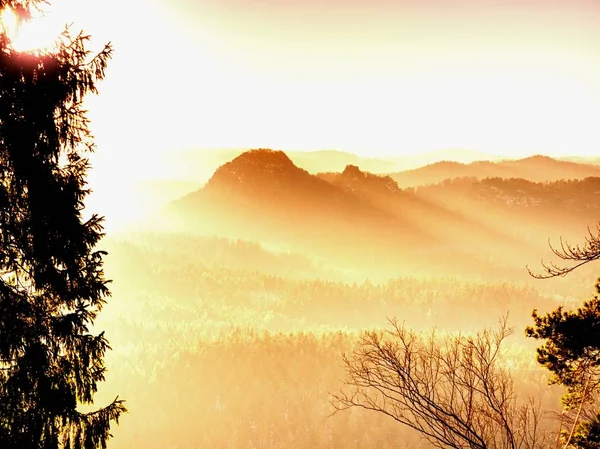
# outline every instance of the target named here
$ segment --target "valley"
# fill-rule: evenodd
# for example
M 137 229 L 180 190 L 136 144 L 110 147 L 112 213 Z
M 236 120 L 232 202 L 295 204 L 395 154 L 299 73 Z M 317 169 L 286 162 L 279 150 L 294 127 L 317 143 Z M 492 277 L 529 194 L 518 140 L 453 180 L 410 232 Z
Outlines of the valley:
M 542 260 L 554 260 L 548 244 L 564 236 L 574 243 L 582 241 L 589 225 L 594 231 L 600 205 L 600 178 L 592 177 L 596 166 L 538 158 L 522 161 L 485 163 L 485 173 L 445 170 L 442 179 L 411 172 L 374 174 L 349 163 L 342 171 L 311 173 L 295 164 L 284 152 L 253 149 L 221 165 L 205 185 L 161 206 L 133 225 L 108 235 L 101 244 L 107 251 L 106 272 L 112 283 L 113 296 L 95 324 L 105 331 L 115 350 L 107 354 L 108 375 L 96 403 L 113 399 L 115 392 L 124 392 L 130 412 L 114 430 L 113 447 L 333 448 L 396 447 L 400 439 L 407 448 L 421 448 L 424 443 L 415 432 L 369 411 L 355 409 L 332 415 L 331 394 L 343 388 L 342 353 L 350 352 L 362 330 L 385 328 L 393 317 L 421 334 L 434 329 L 443 336 L 495 327 L 506 314 L 515 331 L 505 350 L 519 393 L 536 396 L 548 410 L 558 410 L 561 388 L 547 386 L 547 374 L 535 361 L 535 342 L 524 337 L 524 328 L 531 323 L 531 310 L 549 311 L 560 305 L 571 309 L 592 295 L 597 266 L 589 264 L 566 277 L 540 281 L 529 276 L 526 266 L 540 273 Z M 557 179 L 562 166 L 574 178 Z M 521 174 L 524 178 L 496 176 L 500 174 Z M 397 179 L 416 180 L 401 187 Z M 550 163 L 556 170 L 542 169 Z

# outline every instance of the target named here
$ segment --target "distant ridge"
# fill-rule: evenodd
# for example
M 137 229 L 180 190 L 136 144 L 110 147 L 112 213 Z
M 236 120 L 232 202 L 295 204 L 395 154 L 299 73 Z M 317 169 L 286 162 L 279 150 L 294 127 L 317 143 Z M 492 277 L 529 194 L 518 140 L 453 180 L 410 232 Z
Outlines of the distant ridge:
M 582 179 L 589 177 L 600 177 L 600 166 L 556 159 L 541 155 L 535 155 L 523 159 L 513 160 L 503 160 L 494 162 L 486 161 L 478 161 L 466 164 L 458 162 L 446 161 L 441 161 L 420 168 L 389 174 L 401 188 L 440 183 L 445 180 L 463 177 L 469 177 L 480 179 L 497 177 L 502 178 L 520 178 L 534 182 L 549 182 L 561 180 Z
M 503 180 L 520 179 L 532 183 L 544 183 L 571 180 L 600 179 L 600 166 L 558 160 L 545 156 L 537 155 L 518 160 L 505 160 L 496 162 L 480 161 L 467 164 L 445 161 L 434 163 L 419 169 L 385 175 L 370 173 L 351 163 L 340 172 L 327 172 L 314 175 L 296 165 L 284 151 L 265 149 L 255 149 L 244 152 L 218 168 L 204 187 L 172 203 L 174 209 L 179 209 L 180 215 L 189 216 L 208 208 L 212 214 L 222 215 L 226 220 L 233 216 L 250 217 L 257 223 L 272 219 L 280 223 L 291 223 L 324 229 L 329 226 L 334 228 L 391 225 L 396 229 L 405 229 L 417 211 L 422 215 L 438 214 L 457 224 L 458 216 L 450 211 L 448 204 L 454 204 L 463 194 L 480 195 L 474 193 L 488 189 L 477 180 Z M 435 198 L 418 194 L 410 187 L 440 184 L 443 180 L 467 180 L 434 190 Z M 551 188 L 570 189 L 573 184 L 563 184 Z M 443 209 L 434 205 L 443 199 Z M 520 198 L 514 200 L 514 205 L 521 202 Z M 595 184 L 585 183 L 586 189 Z M 506 201 L 512 201 L 509 193 Z

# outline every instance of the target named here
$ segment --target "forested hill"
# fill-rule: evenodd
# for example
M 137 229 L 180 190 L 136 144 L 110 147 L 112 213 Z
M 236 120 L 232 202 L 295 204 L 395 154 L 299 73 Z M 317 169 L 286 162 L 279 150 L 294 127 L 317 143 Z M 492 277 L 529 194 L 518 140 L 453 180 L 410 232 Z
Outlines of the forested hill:
M 270 239 L 285 241 L 292 239 L 303 245 L 322 247 L 329 244 L 338 245 L 369 240 L 374 245 L 392 242 L 396 245 L 417 241 L 424 243 L 432 238 L 410 223 L 406 217 L 380 205 L 368 198 L 329 182 L 298 167 L 282 151 L 261 150 L 246 152 L 220 167 L 204 187 L 172 203 L 169 208 L 170 214 L 197 231 L 222 232 L 229 236 L 263 240 Z
M 471 216 L 479 222 L 491 227 L 501 227 L 512 235 L 519 235 L 529 240 L 533 238 L 541 240 L 560 235 L 579 240 L 588 227 L 595 228 L 600 218 L 600 177 L 589 177 L 578 180 L 564 180 L 538 183 L 516 178 L 505 179 L 499 178 L 488 178 L 480 180 L 473 178 L 461 178 L 449 179 L 435 185 L 423 186 L 406 190 L 425 200 L 430 201 L 463 214 Z

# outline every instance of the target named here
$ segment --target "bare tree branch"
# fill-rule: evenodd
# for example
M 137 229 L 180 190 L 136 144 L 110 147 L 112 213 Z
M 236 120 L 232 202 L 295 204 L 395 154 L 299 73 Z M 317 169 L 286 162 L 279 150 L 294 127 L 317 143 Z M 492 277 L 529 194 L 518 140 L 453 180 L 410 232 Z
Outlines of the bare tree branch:
M 391 330 L 384 332 L 367 332 L 362 335 L 358 345 L 350 356 L 343 356 L 347 374 L 346 386 L 349 388 L 331 396 L 334 413 L 354 407 L 375 411 L 392 418 L 398 422 L 418 431 L 430 443 L 439 448 L 532 449 L 544 446 L 545 440 L 542 430 L 540 408 L 532 398 L 519 404 L 514 393 L 512 380 L 508 372 L 500 366 L 501 345 L 512 332 L 504 317 L 497 332 L 485 331 L 472 337 L 460 335 L 441 339 L 434 332 L 427 336 L 420 336 L 391 320 Z
M 570 266 L 560 266 L 553 262 L 546 263 L 542 260 L 541 264 L 543 269 L 543 274 L 535 273 L 527 266 L 527 270 L 531 276 L 537 279 L 546 279 L 556 277 L 563 277 L 578 268 L 590 262 L 595 261 L 600 259 L 600 223 L 597 224 L 595 233 L 588 227 L 588 234 L 585 238 L 583 244 L 571 245 L 561 237 L 559 247 L 554 247 L 549 240 L 549 245 L 552 251 L 559 259 L 569 262 L 576 262 Z

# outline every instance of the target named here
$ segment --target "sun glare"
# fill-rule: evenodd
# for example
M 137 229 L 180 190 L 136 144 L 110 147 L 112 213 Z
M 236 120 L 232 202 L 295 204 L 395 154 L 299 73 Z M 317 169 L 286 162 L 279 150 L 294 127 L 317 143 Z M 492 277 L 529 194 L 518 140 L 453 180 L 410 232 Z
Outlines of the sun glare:
M 13 48 L 18 51 L 32 51 L 49 49 L 53 47 L 59 36 L 64 25 L 59 22 L 53 15 L 45 11 L 34 12 L 29 20 L 21 20 L 12 8 L 5 8 L 0 14 L 0 30 L 7 35 L 11 42 Z
M 18 37 L 19 32 L 19 28 L 18 19 L 16 13 L 10 8 L 5 8 L 0 14 L 0 24 L 2 33 L 6 34 L 12 41 Z

